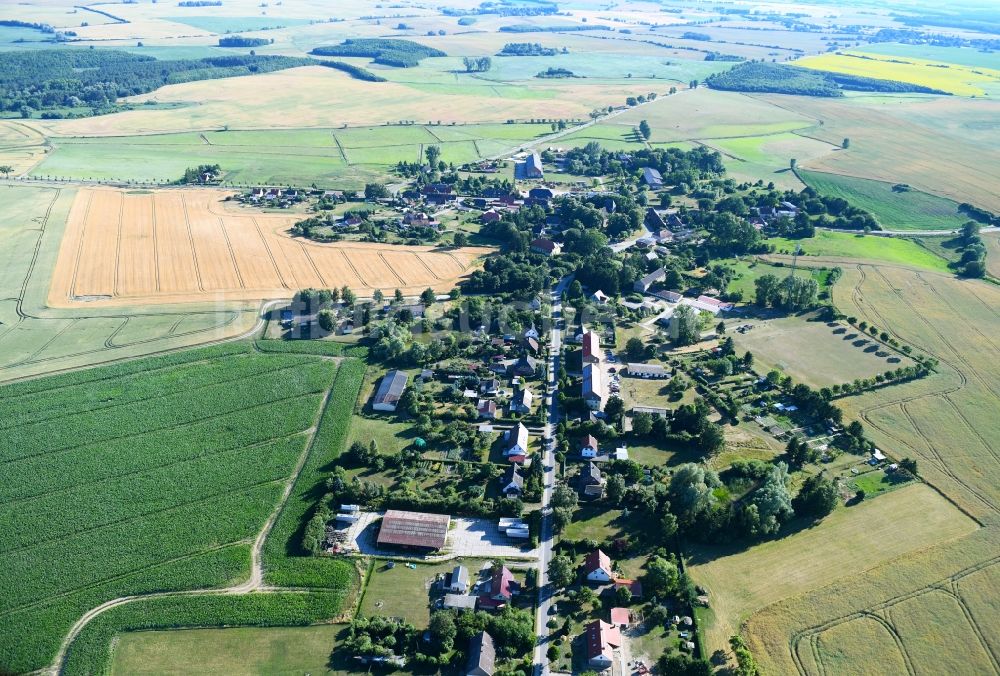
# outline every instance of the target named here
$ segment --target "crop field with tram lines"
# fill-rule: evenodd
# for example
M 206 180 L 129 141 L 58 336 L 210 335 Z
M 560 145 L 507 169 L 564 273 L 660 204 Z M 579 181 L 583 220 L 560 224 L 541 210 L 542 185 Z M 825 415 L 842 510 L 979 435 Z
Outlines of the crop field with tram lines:
M 390 292 L 398 288 L 412 295 L 430 287 L 447 292 L 472 268 L 476 258 L 489 250 L 476 248 L 442 249 L 358 243 L 320 244 L 292 238 L 285 232 L 297 219 L 287 216 L 226 211 L 220 203 L 221 193 L 203 190 L 142 192 L 134 194 L 119 190 L 81 188 L 71 210 L 47 302 L 53 307 L 249 300 L 290 297 L 301 288 L 339 288 L 345 285 L 362 293 L 379 289 Z

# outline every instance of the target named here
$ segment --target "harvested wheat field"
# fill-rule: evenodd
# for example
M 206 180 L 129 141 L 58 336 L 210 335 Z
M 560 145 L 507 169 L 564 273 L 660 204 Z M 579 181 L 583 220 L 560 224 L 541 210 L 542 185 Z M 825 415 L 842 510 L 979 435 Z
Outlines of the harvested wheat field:
M 67 307 L 271 299 L 291 297 L 298 289 L 349 287 L 363 294 L 377 290 L 416 293 L 430 287 L 443 292 L 450 289 L 468 274 L 479 257 L 490 250 L 483 248 L 444 249 L 352 242 L 322 244 L 290 237 L 286 231 L 300 216 L 227 211 L 221 201 L 227 193 L 210 190 L 127 191 L 103 188 L 86 188 L 78 191 L 60 248 L 47 303 L 53 307 Z

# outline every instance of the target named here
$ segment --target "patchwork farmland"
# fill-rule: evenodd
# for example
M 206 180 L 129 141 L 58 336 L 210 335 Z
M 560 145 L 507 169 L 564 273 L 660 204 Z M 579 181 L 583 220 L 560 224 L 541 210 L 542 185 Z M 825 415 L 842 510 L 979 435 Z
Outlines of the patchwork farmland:
M 363 293 L 379 289 L 418 293 L 429 286 L 446 292 L 470 271 L 476 258 L 489 250 L 473 248 L 436 250 L 431 247 L 398 247 L 361 243 L 321 244 L 292 239 L 284 231 L 294 223 L 295 218 L 225 211 L 220 204 L 221 193 L 210 191 L 165 191 L 130 193 L 111 189 L 80 189 L 71 211 L 49 294 L 51 307 L 79 307 L 84 304 L 108 305 L 249 300 L 290 297 L 299 289 L 311 287 L 336 288 L 346 285 Z

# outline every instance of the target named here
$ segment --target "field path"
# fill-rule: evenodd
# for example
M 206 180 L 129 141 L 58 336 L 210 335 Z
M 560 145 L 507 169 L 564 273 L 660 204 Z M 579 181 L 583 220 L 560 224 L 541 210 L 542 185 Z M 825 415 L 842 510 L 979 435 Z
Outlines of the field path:
M 331 378 L 330 386 L 325 395 L 316 417 L 316 424 L 306 430 L 307 440 L 292 472 L 285 481 L 285 486 L 279 499 L 267 520 L 252 543 L 250 574 L 246 581 L 229 587 L 200 589 L 171 592 L 159 592 L 126 596 L 110 600 L 95 607 L 85 613 L 72 625 L 49 668 L 40 672 L 58 676 L 62 671 L 69 647 L 87 625 L 96 618 L 111 609 L 139 600 L 154 598 L 207 595 L 243 595 L 252 593 L 283 592 L 309 593 L 305 590 L 287 589 L 263 585 L 264 571 L 261 557 L 263 547 L 314 447 L 318 426 L 330 403 L 334 382 Z M 340 361 L 335 358 L 324 358 L 334 361 Z

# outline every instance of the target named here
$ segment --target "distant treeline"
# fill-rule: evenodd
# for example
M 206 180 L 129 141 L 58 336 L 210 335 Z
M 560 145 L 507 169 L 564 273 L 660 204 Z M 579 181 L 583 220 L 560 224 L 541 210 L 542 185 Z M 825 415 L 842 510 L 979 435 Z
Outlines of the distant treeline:
M 218 6 L 222 6 L 223 2 L 220 0 L 184 0 L 178 3 L 178 7 L 195 7 Z
M 52 34 L 56 32 L 53 26 L 47 24 L 28 22 L 16 20 L 0 20 L 0 26 L 26 28 L 33 29 Z
M 535 77 L 539 78 L 548 79 L 570 78 L 581 77 L 575 75 L 572 71 L 562 68 L 549 67 L 547 70 L 537 73 Z
M 933 46 L 952 47 L 970 47 L 986 50 L 1000 50 L 1000 39 L 972 38 L 926 32 L 910 29 L 897 29 L 883 28 L 869 38 L 869 42 L 898 42 L 908 44 L 928 44 Z
M 683 33 L 681 37 L 684 39 L 699 41 L 713 41 L 710 35 L 704 33 L 692 32 L 688 31 Z
M 400 39 L 349 39 L 340 45 L 315 47 L 310 53 L 319 56 L 331 56 L 364 57 L 372 58 L 375 63 L 397 67 L 412 67 L 418 65 L 421 59 L 429 57 L 440 57 L 447 56 L 443 51 L 428 47 L 412 41 Z
M 28 113 L 32 110 L 86 107 L 101 109 L 112 105 L 121 97 L 146 93 L 168 84 L 270 72 L 315 63 L 309 59 L 293 57 L 239 55 L 168 61 L 122 51 L 98 49 L 54 49 L 46 50 L 0 52 L 0 110 Z
M 709 76 L 705 81 L 709 87 L 721 90 L 745 92 L 774 93 L 826 97 L 841 97 L 844 90 L 870 92 L 948 94 L 942 91 L 914 84 L 809 69 L 790 65 L 756 61 L 741 63 L 728 71 Z
M 385 82 L 387 79 L 377 75 L 367 69 L 344 62 L 323 60 L 316 62 L 318 65 L 342 71 L 348 74 L 355 79 L 372 82 Z
M 500 32 L 520 33 L 541 32 L 566 32 L 589 31 L 613 31 L 611 27 L 599 25 L 569 25 L 543 26 L 527 24 L 515 24 L 498 28 Z
M 970 11 L 964 11 L 960 14 L 922 14 L 918 16 L 895 16 L 894 20 L 909 26 L 931 26 L 964 30 L 993 34 L 1000 34 L 1000 11 L 994 10 L 974 10 Z
M 568 51 L 565 47 L 561 50 L 554 48 L 543 47 L 540 43 L 526 43 L 506 43 L 503 48 L 498 54 L 498 56 L 552 56 L 561 52 L 566 54 Z
M 482 2 L 479 7 L 474 9 L 458 8 L 445 8 L 441 10 L 444 15 L 459 16 L 474 14 L 493 14 L 501 16 L 529 16 L 552 15 L 558 13 L 558 5 L 546 3 L 526 4 L 521 5 L 504 2 Z
M 250 48 L 268 45 L 273 43 L 273 39 L 237 36 L 229 36 L 221 37 L 218 42 L 220 47 L 227 47 Z

